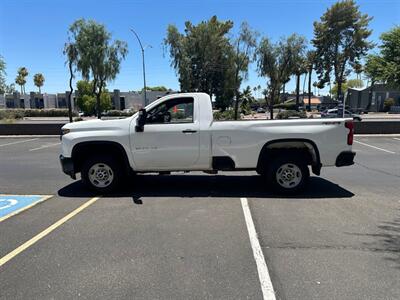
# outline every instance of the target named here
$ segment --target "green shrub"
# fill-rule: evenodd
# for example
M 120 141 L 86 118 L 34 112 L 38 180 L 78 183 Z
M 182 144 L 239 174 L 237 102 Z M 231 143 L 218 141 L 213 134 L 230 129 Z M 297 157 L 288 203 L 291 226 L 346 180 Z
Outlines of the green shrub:
M 386 112 L 390 110 L 390 107 L 395 105 L 395 100 L 392 98 L 388 98 L 384 100 L 384 111 L 386 111 Z
M 21 119 L 25 117 L 67 117 L 68 115 L 68 109 L 4 109 L 0 110 L 0 119 Z M 77 116 L 77 112 L 73 112 L 73 116 Z
M 305 112 L 303 111 L 298 111 L 300 112 L 293 110 L 286 110 L 288 111 L 284 111 L 277 114 L 276 119 L 281 119 L 298 118 L 307 118 L 307 116 Z
M 22 119 L 24 116 L 23 112 L 20 110 L 6 110 L 2 109 L 1 111 L 0 109 L 0 120 L 13 119 Z
M 296 108 L 296 104 L 294 103 L 283 103 L 279 104 L 275 104 L 274 107 L 273 105 L 274 109 L 278 109 L 295 110 Z
M 104 113 L 105 116 L 118 117 L 128 117 L 133 115 L 133 114 L 137 112 L 133 110 L 129 111 L 111 110 L 108 111 Z
M 178 112 L 172 112 L 171 114 L 171 118 L 174 119 L 180 119 L 178 120 L 186 119 L 186 117 L 185 113 L 181 111 L 176 111 Z
M 78 98 L 77 100 L 77 104 L 80 110 L 86 114 L 84 115 L 94 115 L 96 112 L 96 105 L 97 101 L 95 96 L 87 95 L 82 95 L 84 96 Z M 102 112 L 109 110 L 111 107 L 111 98 L 109 94 L 110 93 L 103 92 L 100 97 L 100 107 Z
M 68 117 L 68 109 L 58 109 L 54 108 L 56 109 L 22 109 L 23 113 L 24 113 L 24 117 Z M 72 112 L 73 117 L 74 116 L 78 116 L 76 112 Z
M 220 121 L 227 120 L 234 120 L 234 110 L 227 110 L 222 112 L 220 111 L 214 112 L 214 120 Z

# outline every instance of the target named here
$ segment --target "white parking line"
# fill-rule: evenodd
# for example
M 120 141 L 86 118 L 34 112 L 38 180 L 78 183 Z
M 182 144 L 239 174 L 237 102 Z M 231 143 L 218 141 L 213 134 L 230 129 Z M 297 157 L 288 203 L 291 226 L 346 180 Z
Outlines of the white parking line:
M 56 143 L 42 146 L 37 148 L 30 149 L 29 151 L 33 151 L 40 150 L 46 148 L 53 147 L 61 144 L 61 142 Z
M 356 143 L 366 146 L 379 150 L 389 153 L 393 154 L 397 154 L 395 152 L 391 151 L 381 148 L 371 145 L 357 141 L 353 141 Z
M 247 198 L 241 198 L 241 203 L 245 219 L 254 258 L 256 262 L 258 273 L 264 300 L 275 300 L 276 298 L 275 294 L 269 273 L 261 247 L 258 238 L 257 234 L 249 207 Z
M 0 144 L 0 147 L 11 145 L 22 143 L 31 141 L 38 140 L 38 138 L 34 138 L 32 139 L 24 140 L 20 141 L 12 142 L 4 144 Z
M 392 138 L 399 141 L 400 141 L 400 138 Z

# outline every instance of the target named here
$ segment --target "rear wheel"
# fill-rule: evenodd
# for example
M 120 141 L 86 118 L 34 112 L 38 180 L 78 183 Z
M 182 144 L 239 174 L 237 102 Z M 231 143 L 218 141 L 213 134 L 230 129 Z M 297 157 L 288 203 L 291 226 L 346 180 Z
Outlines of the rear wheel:
M 279 193 L 292 194 L 296 193 L 304 189 L 309 177 L 309 170 L 306 164 L 300 159 L 289 157 L 276 157 L 272 163 L 268 166 L 267 171 L 267 177 L 268 183 L 272 185 L 273 189 Z
M 99 155 L 89 159 L 84 163 L 82 167 L 81 174 L 82 181 L 86 186 L 95 191 L 99 193 L 107 193 L 113 191 L 120 183 L 123 177 L 121 171 L 121 167 L 118 161 L 110 157 L 103 155 Z

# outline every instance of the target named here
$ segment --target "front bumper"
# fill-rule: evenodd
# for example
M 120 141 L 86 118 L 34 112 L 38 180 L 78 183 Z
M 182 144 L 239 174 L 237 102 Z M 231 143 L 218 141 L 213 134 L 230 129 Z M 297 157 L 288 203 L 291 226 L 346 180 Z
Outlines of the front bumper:
M 63 155 L 59 155 L 61 156 L 59 157 L 63 172 L 68 175 L 73 179 L 76 179 L 75 173 L 74 166 L 73 162 L 71 158 L 65 157 Z
M 339 154 L 336 160 L 336 164 L 335 162 L 336 167 L 349 166 L 354 164 L 354 158 L 356 154 L 355 152 L 348 151 L 344 151 Z

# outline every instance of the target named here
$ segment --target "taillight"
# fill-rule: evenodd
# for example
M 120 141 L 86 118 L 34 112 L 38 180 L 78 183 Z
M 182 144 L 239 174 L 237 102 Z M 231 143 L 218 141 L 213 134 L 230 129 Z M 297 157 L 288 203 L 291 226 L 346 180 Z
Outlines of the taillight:
M 352 145 L 353 143 L 354 129 L 354 125 L 353 121 L 346 121 L 345 123 L 345 127 L 349 129 L 349 132 L 347 136 L 347 143 L 348 145 Z

